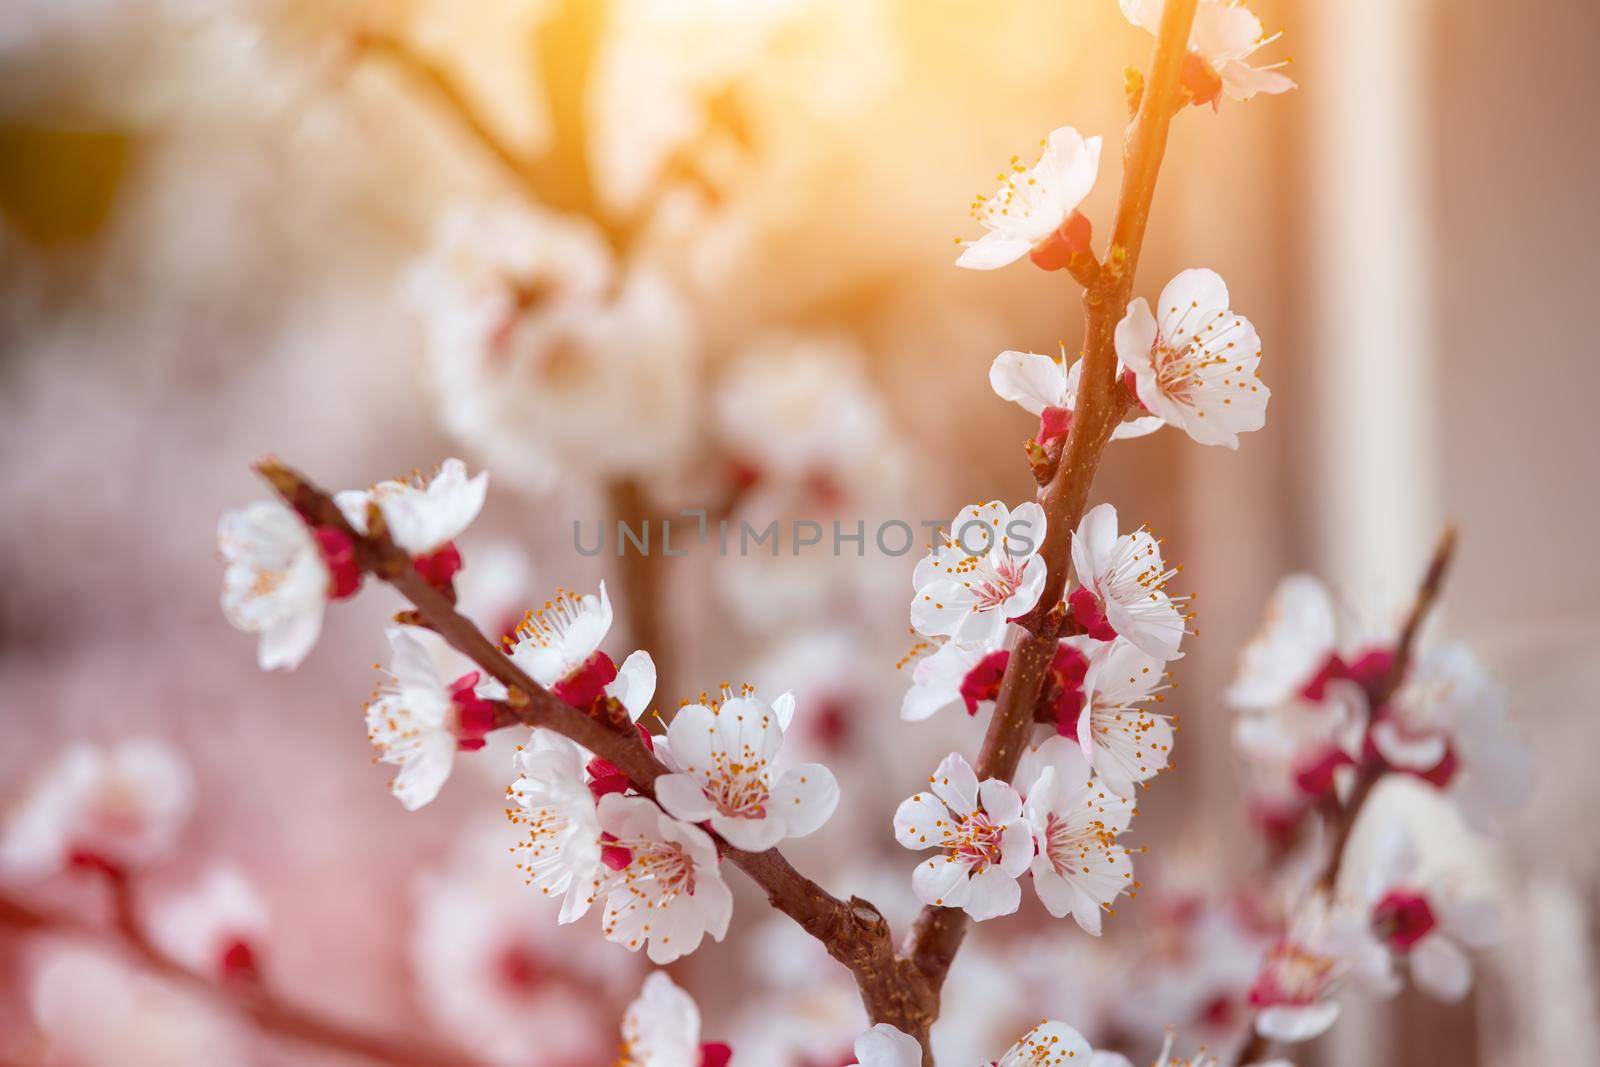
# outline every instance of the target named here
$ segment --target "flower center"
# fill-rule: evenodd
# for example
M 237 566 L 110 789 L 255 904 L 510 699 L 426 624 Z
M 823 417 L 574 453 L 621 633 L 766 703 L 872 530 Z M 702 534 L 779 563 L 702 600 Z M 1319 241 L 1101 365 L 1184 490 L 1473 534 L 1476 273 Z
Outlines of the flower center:
M 1280 941 L 1270 950 L 1267 962 L 1250 995 L 1252 1006 L 1261 1007 L 1276 1004 L 1309 1004 L 1314 1002 L 1330 981 L 1336 963 L 1333 959 L 1290 941 Z
M 974 873 L 978 873 L 990 866 L 1000 862 L 1002 852 L 1001 848 L 1002 830 L 985 812 L 979 811 L 965 818 L 946 840 L 947 857 L 966 866 Z
M 733 754 L 723 750 L 713 750 L 712 766 L 706 773 L 706 791 L 721 815 L 733 818 L 761 819 L 766 817 L 766 806 L 770 798 L 770 784 L 768 774 L 768 761 L 747 746 Z
M 243 980 L 252 981 L 259 978 L 259 963 L 256 952 L 248 941 L 242 938 L 234 938 L 226 943 L 220 955 L 220 968 L 224 980 Z
M 1009 555 L 1003 555 L 997 563 L 973 568 L 980 571 L 975 584 L 968 582 L 976 598 L 975 610 L 989 610 L 999 607 L 1012 597 L 1020 587 L 1022 579 L 1022 566 Z M 978 556 L 968 558 L 977 560 Z
M 1435 915 L 1427 899 L 1418 893 L 1395 889 L 1388 894 L 1374 907 L 1373 920 L 1377 935 L 1399 951 L 1408 951 L 1436 927 Z
M 535 952 L 528 946 L 521 944 L 508 944 L 498 954 L 493 965 L 495 976 L 503 988 L 516 994 L 525 995 L 532 992 L 542 984 L 545 972 Z

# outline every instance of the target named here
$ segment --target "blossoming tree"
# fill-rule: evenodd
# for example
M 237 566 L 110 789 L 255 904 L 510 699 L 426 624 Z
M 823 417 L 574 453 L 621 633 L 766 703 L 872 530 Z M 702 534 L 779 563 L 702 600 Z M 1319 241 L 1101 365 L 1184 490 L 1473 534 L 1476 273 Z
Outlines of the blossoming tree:
M 801 722 L 793 694 L 727 686 L 656 713 L 660 624 L 632 627 L 641 648 L 617 662 L 601 648 L 614 624 L 611 591 L 560 591 L 502 631 L 480 629 L 462 608 L 460 537 L 485 504 L 489 477 L 452 458 L 432 473 L 333 494 L 276 458 L 256 465 L 276 497 L 227 514 L 219 525 L 225 615 L 256 639 L 262 669 L 293 668 L 313 651 L 328 603 L 353 597 L 368 579 L 394 587 L 409 603 L 386 633 L 393 657 L 366 710 L 366 727 L 400 804 L 415 811 L 447 789 L 458 759 L 485 760 L 490 735 L 514 731 L 523 739 L 506 774 L 506 812 L 519 837 L 511 857 L 531 899 L 551 897 L 553 925 L 579 924 L 662 967 L 727 937 L 740 875 L 853 977 L 869 1024 L 852 1043 L 859 1067 L 932 1067 L 934 1022 L 957 1006 L 947 979 L 970 926 L 1017 913 L 1027 879 L 1047 914 L 1097 938 L 1123 895 L 1135 893 L 1137 793 L 1170 767 L 1180 725 L 1165 699 L 1194 615 L 1154 534 L 1090 499 L 1097 466 L 1111 441 L 1172 428 L 1199 445 L 1241 446 L 1241 435 L 1263 427 L 1271 392 L 1260 379 L 1261 340 L 1216 271 L 1194 268 L 1147 290 L 1136 275 L 1171 125 L 1191 108 L 1293 89 L 1278 67 L 1246 62 L 1271 40 L 1246 6 L 1214 0 L 1121 0 L 1123 14 L 1156 37 L 1148 70 L 1132 73 L 1120 195 L 1101 254 L 1081 205 L 1098 178 L 1102 141 L 1066 125 L 1047 134 L 1034 166 L 1015 159 L 997 191 L 973 208 L 984 234 L 963 244 L 957 266 L 987 271 L 1022 262 L 1067 275 L 1082 289 L 1086 336 L 1076 359 L 1006 350 L 988 368 L 992 391 L 1040 419 L 1024 454 L 1039 487 L 1036 500 L 963 506 L 912 571 L 909 621 L 921 640 L 901 709 L 906 731 L 951 706 L 988 719 L 978 751 L 948 753 L 930 770 L 881 756 L 881 774 L 905 781 L 909 794 L 893 813 L 843 807 L 835 773 L 790 743 Z M 1461 998 L 1493 921 L 1485 903 L 1432 876 L 1405 826 L 1386 826 L 1372 854 L 1354 862 L 1356 820 L 1383 779 L 1403 775 L 1448 795 L 1478 827 L 1490 828 L 1523 788 L 1520 750 L 1506 734 L 1502 695 L 1463 648 L 1420 649 L 1420 630 L 1441 589 L 1454 542 L 1445 536 L 1400 627 L 1350 631 L 1329 591 L 1305 575 L 1284 581 L 1229 693 L 1257 817 L 1286 843 L 1300 839 L 1295 891 L 1249 982 L 1250 1035 L 1228 1060 L 1256 1064 L 1334 1024 L 1345 989 L 1394 992 L 1403 973 L 1440 998 Z M 647 263 L 611 264 L 632 236 L 587 190 L 572 204 L 611 221 L 588 228 L 511 209 L 497 221 L 456 218 L 441 241 L 467 267 L 417 282 L 452 303 L 430 339 L 454 419 L 468 430 L 528 413 L 501 411 L 495 360 L 538 358 L 550 418 L 569 421 L 533 441 L 501 434 L 486 451 L 534 481 L 561 470 L 593 431 L 584 402 L 630 413 L 680 388 L 692 327 Z M 181 763 L 160 746 L 131 744 L 109 752 L 74 748 L 6 831 L 5 869 L 22 878 L 73 868 L 95 872 L 113 889 L 116 931 L 154 971 L 227 994 L 262 1028 L 391 1063 L 435 1067 L 461 1057 L 344 1028 L 277 999 L 259 966 L 266 909 L 238 873 L 219 867 L 198 886 L 176 922 L 149 932 L 133 904 L 133 878 L 167 848 L 194 795 Z M 838 819 L 891 823 L 896 842 L 920 856 L 908 879 L 922 911 L 900 931 L 865 897 L 837 898 L 783 855 L 789 841 L 827 833 Z M 717 1067 L 742 1061 L 739 1047 L 705 1034 L 698 1005 L 665 971 L 653 972 L 624 1016 L 617 1063 L 626 1067 Z M 1128 1063 L 1063 1020 L 1043 1020 L 987 1061 L 1008 1067 Z M 626 489 L 682 426 L 637 418 L 659 434 L 599 442 L 597 475 Z M 597 381 L 563 379 L 561 354 L 569 344 L 627 354 Z M 759 450 L 768 436 L 735 398 L 725 421 Z M 50 914 L 5 898 L 6 922 L 49 927 Z M 815 454 L 766 456 L 767 467 L 815 474 Z M 872 414 L 833 413 L 870 436 Z M 759 376 L 734 391 L 747 397 L 766 388 Z M 1177 1065 L 1170 1034 L 1159 1064 Z M 637 577 L 623 595 L 649 596 Z

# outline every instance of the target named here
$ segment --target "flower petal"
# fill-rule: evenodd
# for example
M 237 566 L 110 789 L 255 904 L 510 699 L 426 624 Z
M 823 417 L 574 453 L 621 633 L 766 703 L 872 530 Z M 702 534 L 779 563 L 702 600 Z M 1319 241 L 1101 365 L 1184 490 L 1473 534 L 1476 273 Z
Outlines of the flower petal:
M 774 817 L 780 818 L 786 826 L 788 837 L 803 837 L 820 828 L 831 816 L 838 804 L 840 794 L 835 775 L 825 766 L 818 763 L 808 763 L 791 768 L 782 775 L 773 790 L 770 803 Z

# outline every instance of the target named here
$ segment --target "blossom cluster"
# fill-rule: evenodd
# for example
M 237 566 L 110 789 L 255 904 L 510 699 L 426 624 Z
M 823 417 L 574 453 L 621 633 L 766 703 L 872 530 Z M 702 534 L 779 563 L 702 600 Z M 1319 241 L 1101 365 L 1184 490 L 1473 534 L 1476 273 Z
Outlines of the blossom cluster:
M 799 701 L 730 685 L 647 718 L 658 698 L 657 650 L 607 651 L 614 609 L 604 581 L 593 593 L 563 589 L 498 629 L 499 651 L 454 651 L 426 610 L 401 613 L 385 631 L 392 657 L 364 710 L 366 730 L 402 807 L 416 811 L 441 795 L 461 754 L 485 753 L 496 730 L 529 731 L 512 756 L 504 811 L 516 837 L 509 866 L 560 929 L 599 911 L 603 937 L 663 967 L 729 934 L 734 900 L 724 868 L 818 831 L 839 807 L 840 785 L 827 765 L 793 759 Z M 1165 700 L 1194 615 L 1157 538 L 1106 504 L 1063 512 L 996 500 L 962 506 L 913 570 L 909 622 L 920 638 L 900 718 L 921 723 L 951 707 L 1021 716 L 1030 726 L 1013 774 L 949 753 L 892 817 L 898 844 L 931 855 L 909 877 L 917 901 L 983 922 L 1019 911 L 1026 876 L 1045 911 L 1098 938 L 1119 897 L 1138 891 L 1130 833 L 1139 789 L 1169 768 L 1178 725 Z M 693 451 L 699 330 L 680 285 L 641 257 L 618 256 L 598 222 L 516 205 L 452 215 L 412 285 L 448 427 L 517 482 L 542 487 L 572 471 L 606 482 L 664 472 Z M 1491 830 L 1526 786 L 1526 754 L 1507 733 L 1504 695 L 1465 649 L 1449 645 L 1406 659 L 1395 635 L 1347 625 L 1321 583 L 1298 575 L 1282 584 L 1228 694 L 1259 822 L 1287 847 L 1313 813 L 1353 812 L 1379 777 L 1402 776 L 1445 794 L 1474 826 Z M 1043 483 L 1083 432 L 1121 440 L 1173 427 L 1198 444 L 1239 448 L 1240 435 L 1263 428 L 1271 392 L 1260 376 L 1261 338 L 1213 269 L 1182 270 L 1151 299 L 1122 292 L 1099 361 L 1005 350 L 987 368 L 992 392 L 1038 419 L 1027 453 Z M 223 611 L 237 628 L 256 635 L 262 669 L 296 668 L 317 643 L 327 603 L 352 597 L 369 574 L 394 579 L 396 560 L 374 558 L 375 545 L 398 549 L 400 573 L 458 605 L 466 560 L 457 542 L 485 506 L 489 476 L 450 458 L 435 470 L 336 494 L 324 513 L 273 500 L 222 517 Z M 1392 993 L 1402 973 L 1441 998 L 1461 998 L 1472 982 L 1470 954 L 1493 936 L 1493 909 L 1432 869 L 1407 826 L 1387 826 L 1354 879 L 1300 888 L 1248 989 L 1257 1033 L 1280 1042 L 1306 1041 L 1332 1025 L 1347 986 Z M 889 470 L 883 415 L 850 358 L 828 342 L 788 337 L 756 344 L 725 378 L 713 412 L 734 507 L 782 513 L 803 503 L 833 506 Z M 193 801 L 186 770 L 161 747 L 133 742 L 115 750 L 71 749 L 0 839 L 0 872 L 32 876 L 88 868 L 117 880 L 168 851 Z M 1049 134 L 1033 167 L 1017 161 L 972 212 L 986 233 L 963 247 L 957 266 L 990 271 L 1022 260 L 1082 277 L 1119 268 L 1112 248 L 1102 269 L 1082 206 L 1097 181 L 1103 140 L 1064 125 Z M 258 981 L 268 909 L 238 871 L 218 867 L 184 896 L 156 933 L 186 967 L 225 981 Z M 1182 64 L 1180 104 L 1206 105 L 1294 88 L 1277 67 L 1246 62 L 1273 39 L 1242 3 L 1201 0 Z M 657 970 L 622 1017 L 618 1067 L 727 1067 L 733 1046 L 705 1039 L 694 998 Z M 496 961 L 508 986 L 538 986 L 537 963 L 458 919 L 471 909 L 437 893 L 425 951 Z M 1129 1066 L 1066 1023 L 1045 1018 L 993 1061 L 992 1067 Z M 855 1067 L 920 1067 L 928 1038 L 880 1021 L 854 1039 Z M 474 989 L 454 1000 L 471 1025 L 556 1026 L 574 999 L 529 1016 Z M 760 588 L 749 614 L 778 614 L 816 582 L 741 572 L 729 585 Z M 1019 709 L 1019 657 L 1047 644 L 1037 696 Z M 1164 0 L 1120 0 L 1130 23 L 1157 33 Z M 1097 428 L 1076 416 L 1109 398 L 1115 425 Z M 593 1054 L 575 1028 L 558 1036 L 578 1059 Z M 1180 1067 L 1170 1033 L 1157 1067 Z
M 1469 827 L 1492 835 L 1527 794 L 1532 782 L 1529 752 L 1510 730 L 1506 695 L 1463 644 L 1443 644 L 1412 653 L 1407 664 L 1397 662 L 1396 633 L 1338 602 L 1327 586 L 1308 574 L 1285 577 L 1272 596 L 1262 628 L 1241 653 L 1239 671 L 1226 696 L 1237 712 L 1233 738 L 1252 775 L 1252 817 L 1279 847 L 1292 846 L 1311 812 L 1349 805 L 1356 790 L 1384 775 L 1399 775 L 1447 797 Z M 1497 920 L 1487 896 L 1462 889 L 1459 876 L 1424 862 L 1413 831 L 1404 821 L 1389 823 L 1363 854 L 1361 884 L 1314 888 L 1295 895 L 1288 932 L 1270 951 L 1250 996 L 1259 1009 L 1257 1028 L 1264 1036 L 1283 1041 L 1302 1041 L 1325 1031 L 1340 1013 L 1336 993 L 1347 984 L 1378 995 L 1397 990 L 1396 969 L 1404 967 L 1419 987 L 1443 1000 L 1459 1000 L 1470 988 L 1472 967 L 1466 951 L 1495 941 Z

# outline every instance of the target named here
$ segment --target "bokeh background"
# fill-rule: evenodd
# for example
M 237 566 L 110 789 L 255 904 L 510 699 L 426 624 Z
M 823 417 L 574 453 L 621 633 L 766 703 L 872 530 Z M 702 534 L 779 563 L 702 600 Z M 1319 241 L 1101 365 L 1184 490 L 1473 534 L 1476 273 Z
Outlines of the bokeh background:
M 616 649 L 648 643 L 664 663 L 663 707 L 725 679 L 798 690 L 846 790 L 840 815 L 796 855 L 834 889 L 869 895 L 901 926 L 912 910 L 909 855 L 892 846 L 888 815 L 944 750 L 974 744 L 980 722 L 898 723 L 910 557 L 731 561 L 703 551 L 646 566 L 574 551 L 572 525 L 702 506 L 733 516 L 943 517 L 967 500 L 1028 498 L 1027 417 L 988 392 L 986 366 L 998 350 L 1076 347 L 1082 316 L 1070 283 L 1024 266 L 983 276 L 951 267 L 970 199 L 1057 124 L 1106 135 L 1108 149 L 1087 213 L 1106 230 L 1116 187 L 1125 65 L 1145 62 L 1150 42 L 1106 0 L 711 0 L 332 2 L 305 0 L 8 0 L 0 25 L 0 803 L 70 740 L 160 736 L 193 762 L 201 800 L 174 858 L 149 878 L 153 903 L 223 858 L 249 874 L 271 906 L 268 977 L 286 996 L 362 1028 L 449 1041 L 489 1064 L 572 1067 L 608 1056 L 554 1058 L 535 1019 L 583 1017 L 605 1045 L 641 962 L 586 929 L 557 932 L 504 869 L 506 752 L 491 746 L 420 814 L 402 812 L 370 760 L 360 713 L 396 602 L 381 590 L 331 610 L 323 642 L 297 672 L 265 676 L 217 610 L 216 516 L 259 495 L 247 464 L 273 451 L 334 486 L 358 486 L 456 454 L 493 472 L 490 507 L 461 545 L 501 610 L 606 578 L 621 607 Z M 1600 830 L 1595 825 L 1600 572 L 1593 564 L 1596 363 L 1588 358 L 1596 221 L 1590 59 L 1600 7 L 1563 0 L 1262 0 L 1300 91 L 1182 115 L 1175 125 L 1140 277 L 1145 296 L 1185 266 L 1214 267 L 1264 336 L 1269 425 L 1232 454 L 1164 434 L 1111 448 L 1095 493 L 1158 530 L 1199 599 L 1201 631 L 1178 669 L 1184 726 L 1176 766 L 1141 802 L 1142 893 L 1094 944 L 1069 924 L 989 923 L 970 938 L 947 992 L 941 1062 L 987 1060 L 1047 1012 L 1142 1056 L 1172 1023 L 1226 1046 L 1261 937 L 1239 915 L 1267 856 L 1245 812 L 1221 691 L 1276 579 L 1306 568 L 1379 603 L 1403 601 L 1443 523 L 1458 523 L 1463 545 L 1438 628 L 1469 641 L 1506 684 L 1541 771 L 1539 792 L 1501 842 L 1459 836 L 1421 797 L 1392 796 L 1438 826 L 1434 843 L 1504 895 L 1507 933 L 1467 1004 L 1441 1007 L 1411 994 L 1357 1010 L 1298 1059 L 1316 1064 L 1597 1062 Z M 673 293 L 673 310 L 611 345 L 626 386 L 599 392 L 554 375 L 525 397 L 450 351 L 443 220 L 477 217 L 481 241 L 516 232 L 503 218 L 538 208 L 579 213 L 628 269 Z M 849 989 L 742 886 L 734 935 L 674 970 L 698 994 L 708 1027 L 762 1064 L 838 1064 L 859 1021 Z M 359 1062 L 252 1035 L 203 1007 L 174 1015 L 183 1038 L 122 1042 L 106 1064 Z M 49 943 L 0 934 L 0 1060 L 68 1063 L 39 1015 L 33 980 Z M 508 981 L 498 938 L 529 945 L 538 979 Z M 464 104 L 513 166 L 460 121 Z

